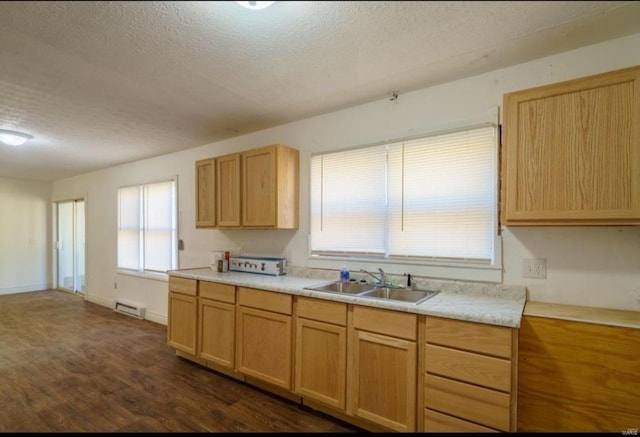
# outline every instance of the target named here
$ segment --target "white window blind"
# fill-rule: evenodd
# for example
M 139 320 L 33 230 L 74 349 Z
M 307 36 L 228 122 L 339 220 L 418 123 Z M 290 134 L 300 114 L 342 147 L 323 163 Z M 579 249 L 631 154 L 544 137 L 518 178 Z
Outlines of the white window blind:
M 311 246 L 313 252 L 331 253 L 340 254 L 344 253 L 359 254 L 363 256 L 383 256 L 386 251 L 386 146 L 380 146 L 364 149 L 345 151 L 312 157 L 311 208 Z
M 176 184 L 174 180 L 160 182 L 121 188 L 118 191 L 118 268 L 140 271 L 155 271 L 162 272 L 176 268 L 177 262 L 176 248 L 177 244 L 176 191 Z
M 312 157 L 311 226 L 311 253 L 318 255 L 329 255 L 359 256 L 363 253 L 394 259 L 462 261 L 487 264 L 493 260 L 496 230 L 497 196 L 497 134 L 495 126 L 482 126 L 354 150 L 320 155 Z

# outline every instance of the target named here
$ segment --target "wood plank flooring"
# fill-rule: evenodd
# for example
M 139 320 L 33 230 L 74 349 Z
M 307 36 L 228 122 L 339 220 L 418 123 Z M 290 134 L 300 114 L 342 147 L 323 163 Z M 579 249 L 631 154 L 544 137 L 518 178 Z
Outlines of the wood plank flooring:
M 82 297 L 64 291 L 48 290 L 0 296 L 0 432 L 260 432 L 283 433 L 332 432 L 339 433 L 364 431 L 343 422 L 222 375 L 179 357 L 166 345 L 166 326 L 116 313 L 108 308 L 85 301 Z

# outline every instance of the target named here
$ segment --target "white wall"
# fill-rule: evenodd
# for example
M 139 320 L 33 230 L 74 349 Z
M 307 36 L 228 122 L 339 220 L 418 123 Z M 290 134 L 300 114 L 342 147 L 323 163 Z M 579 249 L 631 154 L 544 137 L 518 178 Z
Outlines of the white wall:
M 51 253 L 51 210 L 50 195 L 51 183 L 5 178 L 0 178 L 0 294 L 5 294 L 46 289 L 51 287 L 52 278 L 51 271 L 52 258 Z
M 180 268 L 208 266 L 210 251 L 228 249 L 245 254 L 284 256 L 294 265 L 307 266 L 309 219 L 309 162 L 311 153 L 430 132 L 484 120 L 498 106 L 502 106 L 503 93 L 640 64 L 640 34 L 627 37 L 414 92 L 403 93 L 393 102 L 383 95 L 379 101 L 176 153 L 57 181 L 53 185 L 53 197 L 75 192 L 87 192 L 87 290 L 89 298 L 106 304 L 119 297 L 144 303 L 158 321 L 166 317 L 166 283 L 116 275 L 116 190 L 118 186 L 153 180 L 174 174 L 178 175 L 180 238 L 184 240 L 185 250 L 180 252 Z M 640 226 L 634 227 L 563 227 L 541 228 L 531 227 L 503 229 L 504 283 L 527 285 L 532 300 L 626 309 L 640 310 Z M 261 146 L 273 143 L 282 143 L 301 149 L 301 193 L 300 230 L 294 231 L 194 229 L 194 160 Z M 525 279 L 521 277 L 523 258 L 547 258 L 547 279 Z M 388 265 L 388 272 L 429 275 L 431 270 Z

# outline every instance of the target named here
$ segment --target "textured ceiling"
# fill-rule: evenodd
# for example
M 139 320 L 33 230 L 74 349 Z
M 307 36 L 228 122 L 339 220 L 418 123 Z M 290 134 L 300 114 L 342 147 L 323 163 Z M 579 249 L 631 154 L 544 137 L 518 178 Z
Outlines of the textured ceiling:
M 4 2 L 0 2 L 0 129 L 20 130 L 35 137 L 21 149 L 0 145 L 0 176 L 44 180 L 53 180 L 109 166 L 189 148 L 343 108 L 388 97 L 395 90 L 406 92 L 610 39 L 640 32 L 640 2 L 589 1 L 507 2 L 503 1 L 407 2 L 278 2 L 263 11 L 249 11 L 232 2 L 152 2 L 148 1 L 98 2 Z

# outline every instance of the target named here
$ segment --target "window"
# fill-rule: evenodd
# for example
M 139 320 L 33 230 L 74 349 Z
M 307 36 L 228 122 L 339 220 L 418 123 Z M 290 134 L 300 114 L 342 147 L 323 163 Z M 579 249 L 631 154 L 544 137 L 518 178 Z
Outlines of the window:
M 166 181 L 118 188 L 118 268 L 141 272 L 145 271 L 162 272 L 177 268 L 177 263 L 176 179 Z
M 497 233 L 497 128 L 493 125 L 484 125 L 450 132 L 313 156 L 311 164 L 311 232 L 310 247 L 312 256 L 366 258 L 403 262 L 469 263 L 479 265 L 492 264 L 495 258 L 495 244 Z

